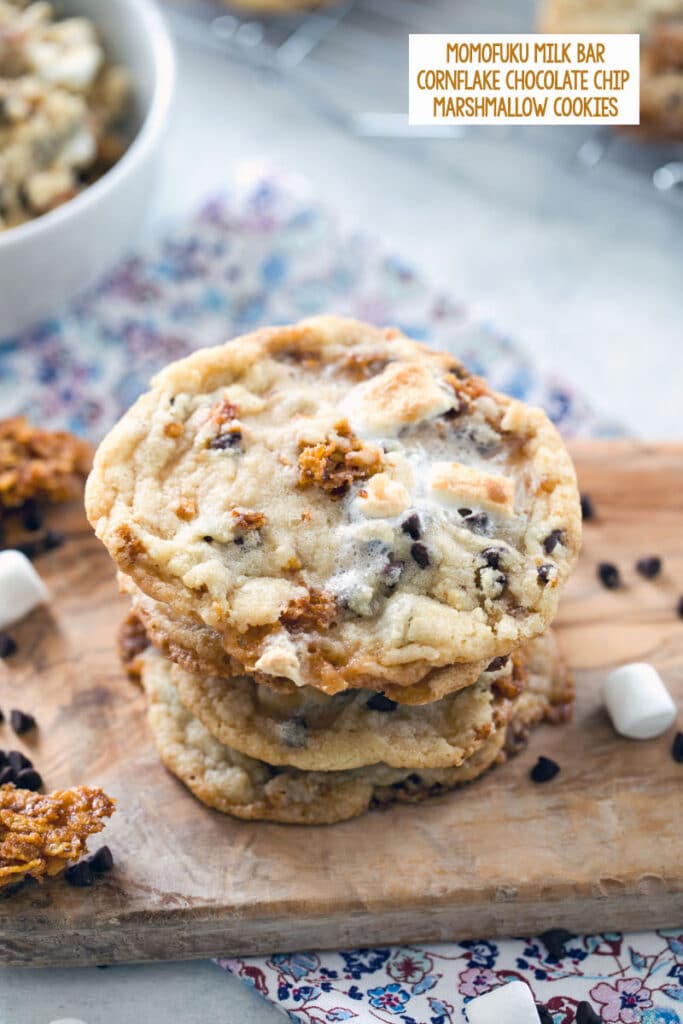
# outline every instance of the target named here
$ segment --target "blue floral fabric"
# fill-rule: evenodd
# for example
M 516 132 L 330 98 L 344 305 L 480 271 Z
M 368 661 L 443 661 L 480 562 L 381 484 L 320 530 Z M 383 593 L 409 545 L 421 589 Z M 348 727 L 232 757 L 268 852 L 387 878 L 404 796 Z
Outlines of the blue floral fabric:
M 605 1024 L 683 1024 L 683 934 L 671 931 L 627 935 L 607 934 L 569 938 L 562 956 L 554 946 L 549 951 L 541 938 L 468 942 L 316 954 L 306 953 L 259 958 L 218 960 L 218 964 L 244 980 L 286 1013 L 293 1024 L 328 1024 L 339 1021 L 380 1022 L 384 1024 L 462 1024 L 466 1019 L 466 1005 L 474 998 L 510 981 L 521 980 L 530 986 L 537 1003 L 546 1007 L 554 1024 L 574 1024 L 579 1003 L 587 1001 Z
M 262 170 L 247 169 L 220 197 L 206 203 L 195 217 L 142 252 L 129 255 L 105 280 L 55 317 L 18 336 L 0 338 L 0 416 L 25 412 L 44 426 L 60 426 L 97 440 L 146 387 L 149 378 L 163 365 L 201 346 L 212 345 L 265 324 L 287 323 L 322 312 L 350 315 L 375 323 L 396 325 L 413 337 L 433 342 L 459 356 L 472 371 L 487 375 L 495 385 L 512 394 L 544 405 L 560 428 L 568 435 L 608 435 L 619 431 L 594 413 L 568 383 L 552 377 L 542 377 L 502 331 L 472 319 L 459 297 L 434 291 L 406 261 L 385 250 L 364 233 L 340 223 L 325 207 L 311 200 L 302 184 Z

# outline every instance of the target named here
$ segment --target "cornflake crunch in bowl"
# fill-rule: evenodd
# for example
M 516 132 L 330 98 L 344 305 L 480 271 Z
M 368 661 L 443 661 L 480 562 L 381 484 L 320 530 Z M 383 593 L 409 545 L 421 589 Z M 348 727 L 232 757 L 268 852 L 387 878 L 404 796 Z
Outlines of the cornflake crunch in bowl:
M 0 0 L 0 232 L 42 215 L 84 190 L 118 160 L 126 148 L 125 124 L 132 92 L 130 76 L 124 68 L 109 64 L 95 24 L 86 17 L 57 18 L 51 4 L 44 2 L 27 3 L 22 0 Z

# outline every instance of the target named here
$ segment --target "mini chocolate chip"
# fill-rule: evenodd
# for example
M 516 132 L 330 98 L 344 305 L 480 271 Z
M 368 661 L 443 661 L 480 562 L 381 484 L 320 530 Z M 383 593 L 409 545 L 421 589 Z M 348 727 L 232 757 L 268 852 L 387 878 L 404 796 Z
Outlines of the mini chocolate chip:
M 661 571 L 662 563 L 661 558 L 657 556 L 649 556 L 639 559 L 636 563 L 636 571 L 642 576 L 647 579 L 653 579 L 657 577 Z
M 683 732 L 678 732 L 674 738 L 672 745 L 671 752 L 673 760 L 678 763 L 683 763 Z
M 602 1024 L 602 1019 L 587 1001 L 583 1001 L 578 1004 L 576 1012 L 575 1024 Z
M 547 554 L 551 554 L 558 544 L 562 544 L 564 531 L 561 529 L 554 529 L 545 539 L 543 542 L 544 549 Z
M 413 513 L 403 522 L 401 527 L 402 531 L 410 536 L 415 541 L 421 537 L 421 522 L 419 516 L 415 513 Z
M 480 534 L 486 532 L 489 524 L 489 520 L 487 514 L 483 512 L 476 512 L 465 517 L 465 524 L 474 532 Z
M 215 539 L 211 536 L 207 535 L 202 538 L 204 542 L 208 543 L 209 544 L 213 543 L 213 539 Z
M 536 1004 L 536 1008 L 539 1018 L 540 1024 L 554 1024 L 553 1018 L 551 1014 L 547 1008 L 539 1004 Z
M 225 450 L 237 448 L 242 440 L 242 433 L 239 431 L 233 431 L 218 435 L 209 442 L 209 448 L 215 450 Z
M 382 570 L 382 576 L 386 587 L 392 589 L 397 586 L 404 568 L 403 562 L 388 561 Z
M 496 569 L 499 568 L 500 558 L 503 553 L 502 549 L 490 547 L 483 550 L 481 554 L 484 559 L 486 564 L 491 567 Z
M 459 508 L 458 511 L 459 515 L 463 517 L 466 517 L 472 514 L 472 510 L 468 508 L 462 507 L 464 508 Z
M 376 693 L 371 697 L 369 699 L 366 705 L 368 709 L 380 712 L 393 712 L 398 706 L 396 701 L 394 701 L 387 697 L 382 693 Z
M 0 632 L 0 658 L 6 658 L 11 656 L 17 652 L 17 644 L 13 637 L 4 632 Z
M 484 671 L 489 672 L 494 672 L 498 671 L 504 667 L 507 663 L 509 659 L 509 655 L 501 656 L 494 658 Z
M 10 713 L 10 723 L 13 730 L 17 735 L 21 735 L 36 727 L 36 723 L 35 718 L 31 715 L 18 709 L 12 709 Z
M 458 417 L 464 410 L 464 406 L 454 406 L 449 409 L 444 413 L 442 415 L 443 418 L 447 420 L 452 420 Z
M 33 768 L 33 762 L 21 752 L 17 750 L 10 750 L 7 755 L 7 761 L 15 773 L 21 772 L 21 770 Z
M 8 783 L 13 783 L 15 780 L 15 774 L 11 766 L 8 765 L 1 769 L 0 770 L 0 786 L 4 785 Z
M 94 879 L 94 875 L 90 865 L 85 859 L 78 863 L 67 868 L 64 873 L 64 877 L 67 883 L 73 886 L 80 887 L 87 887 L 93 884 Z
M 50 529 L 46 531 L 44 542 L 45 550 L 47 551 L 55 549 L 63 545 L 66 539 L 63 533 Z
M 35 532 L 41 529 L 43 524 L 42 515 L 39 505 L 34 499 L 29 499 L 24 505 L 21 510 L 22 518 L 22 523 L 25 529 L 30 532 Z
M 677 603 L 677 613 L 678 617 L 683 618 L 683 596 L 681 596 Z
M 593 503 L 590 497 L 585 494 L 580 495 L 581 512 L 582 518 L 584 521 L 592 519 L 595 517 L 595 511 Z
M 530 776 L 533 781 L 537 783 L 544 783 L 549 781 L 555 777 L 560 771 L 559 765 L 552 760 L 544 756 L 540 756 L 531 771 Z
M 597 573 L 598 577 L 603 585 L 608 589 L 615 589 L 619 587 L 621 580 L 618 568 L 612 563 L 606 562 L 602 562 L 598 564 Z
M 15 782 L 18 788 L 34 791 L 38 791 L 43 785 L 43 781 L 39 773 L 34 768 L 24 768 L 16 774 Z
M 45 550 L 43 540 L 35 540 L 22 543 L 17 546 L 17 550 L 24 554 L 28 559 L 32 560 Z
M 306 722 L 303 718 L 293 718 L 279 723 L 278 727 L 278 731 L 280 738 L 285 745 L 293 749 L 300 749 L 306 747 L 308 742 L 308 728 Z
M 101 874 L 109 872 L 113 867 L 114 862 L 112 854 L 109 847 L 105 845 L 100 848 L 93 854 L 88 857 L 87 861 L 92 871 L 96 874 Z
M 169 404 L 171 407 L 175 405 L 176 397 L 174 396 L 170 396 L 169 400 Z
M 566 955 L 566 945 L 569 940 L 573 938 L 573 934 L 565 929 L 557 928 L 559 929 L 550 929 L 541 934 L 539 937 L 545 946 L 550 956 L 555 959 L 560 960 Z
M 239 546 L 245 545 L 244 544 L 246 539 L 242 536 L 238 536 L 234 538 L 234 543 Z
M 540 585 L 545 586 L 553 576 L 555 566 L 551 563 L 544 563 L 537 568 L 537 578 Z
M 430 562 L 428 550 L 425 545 L 419 542 L 416 542 L 411 545 L 411 556 L 421 569 L 424 569 L 429 566 Z

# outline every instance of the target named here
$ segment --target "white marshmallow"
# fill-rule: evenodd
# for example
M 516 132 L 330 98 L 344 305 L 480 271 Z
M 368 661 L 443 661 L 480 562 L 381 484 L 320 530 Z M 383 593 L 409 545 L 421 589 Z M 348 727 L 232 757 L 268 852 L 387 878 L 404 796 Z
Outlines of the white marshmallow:
M 24 554 L 16 550 L 0 551 L 0 629 L 19 620 L 36 607 L 48 601 L 48 593 L 46 587 L 29 560 Z
M 616 731 L 626 737 L 634 739 L 649 739 L 660 735 L 670 727 L 676 718 L 676 707 L 664 683 L 654 667 L 646 663 L 631 663 L 612 671 L 603 682 L 602 697 Z
M 515 981 L 500 986 L 481 996 L 477 997 L 467 1004 L 466 1011 L 469 1024 L 518 1024 L 539 1024 L 539 1016 L 533 996 L 529 987 L 521 981 Z

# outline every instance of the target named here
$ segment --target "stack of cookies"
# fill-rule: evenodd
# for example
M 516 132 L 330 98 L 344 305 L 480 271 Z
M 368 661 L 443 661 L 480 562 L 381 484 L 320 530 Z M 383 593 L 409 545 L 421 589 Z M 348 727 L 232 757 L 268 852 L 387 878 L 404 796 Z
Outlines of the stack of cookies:
M 573 694 L 548 630 L 580 546 L 580 510 L 574 468 L 559 435 L 542 411 L 495 392 L 451 357 L 387 330 L 335 317 L 318 317 L 292 327 L 267 328 L 166 367 L 101 444 L 85 494 L 88 517 L 119 568 L 121 587 L 131 598 L 135 636 L 151 642 L 137 662 L 148 701 L 150 726 L 163 762 L 203 803 L 239 817 L 306 823 L 334 822 L 393 801 L 415 802 L 474 779 L 523 743 L 533 724 L 566 718 Z

